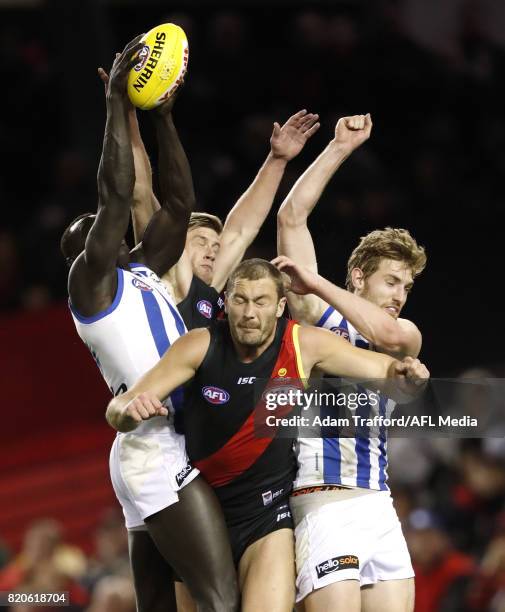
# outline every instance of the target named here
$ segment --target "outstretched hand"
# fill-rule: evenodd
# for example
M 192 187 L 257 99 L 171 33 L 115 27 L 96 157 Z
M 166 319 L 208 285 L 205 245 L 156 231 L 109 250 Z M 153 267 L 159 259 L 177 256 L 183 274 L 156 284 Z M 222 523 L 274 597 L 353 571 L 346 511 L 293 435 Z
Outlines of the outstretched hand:
M 285 256 L 279 256 L 271 261 L 271 262 L 278 270 L 287 274 L 290 280 L 290 284 L 287 286 L 287 290 L 300 295 L 306 295 L 315 291 L 318 283 L 318 275 L 314 273 L 307 268 L 296 264 L 289 258 Z
M 272 134 L 270 141 L 272 154 L 276 158 L 282 159 L 289 161 L 299 154 L 307 141 L 320 127 L 319 116 L 316 114 L 309 113 L 304 109 L 289 118 L 285 124 L 281 126 L 275 121 Z
M 129 71 L 137 62 L 137 54 L 143 46 L 142 38 L 145 34 L 140 34 L 126 45 L 122 53 L 116 53 L 115 59 L 109 75 L 102 67 L 98 68 L 98 73 L 105 86 L 106 95 L 114 91 L 126 96 L 126 87 Z
M 372 128 L 372 121 L 369 113 L 365 115 L 357 115 L 340 118 L 336 125 L 335 132 L 335 136 L 332 142 L 340 148 L 344 149 L 349 153 L 351 153 L 367 140 L 370 136 Z

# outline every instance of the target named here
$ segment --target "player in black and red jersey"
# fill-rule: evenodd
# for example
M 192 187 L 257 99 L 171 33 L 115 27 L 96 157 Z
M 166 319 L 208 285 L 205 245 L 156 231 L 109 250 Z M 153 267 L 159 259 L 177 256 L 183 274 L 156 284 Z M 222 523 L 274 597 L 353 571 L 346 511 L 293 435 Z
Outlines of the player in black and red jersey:
M 190 457 L 216 491 L 223 508 L 239 573 L 243 611 L 291 612 L 294 602 L 294 557 L 292 523 L 287 502 L 295 471 L 295 460 L 290 439 L 277 436 L 266 438 L 255 435 L 253 419 L 257 408 L 254 396 L 264 397 L 252 383 L 255 378 L 264 379 L 265 389 L 268 379 L 283 377 L 299 383 L 310 375 L 313 368 L 330 375 L 378 379 L 397 378 L 404 393 L 418 392 L 414 381 L 428 377 L 427 369 L 416 360 L 407 358 L 403 363 L 385 355 L 356 348 L 328 330 L 301 326 L 282 317 L 286 300 L 281 273 L 267 261 L 256 259 L 242 262 L 231 275 L 227 285 L 226 300 L 227 321 L 216 321 L 211 327 L 194 330 L 177 340 L 154 368 L 139 380 L 128 392 L 113 399 L 107 408 L 107 420 L 119 431 L 132 431 L 141 422 L 158 414 L 162 408 L 161 400 L 176 388 L 192 379 L 186 417 L 186 439 Z

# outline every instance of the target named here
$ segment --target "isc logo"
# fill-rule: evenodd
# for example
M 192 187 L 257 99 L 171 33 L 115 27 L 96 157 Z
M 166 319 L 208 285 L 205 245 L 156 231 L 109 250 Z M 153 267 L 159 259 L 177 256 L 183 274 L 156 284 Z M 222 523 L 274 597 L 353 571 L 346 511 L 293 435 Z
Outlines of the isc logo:
M 219 388 L 212 386 L 207 386 L 202 389 L 202 393 L 204 397 L 208 402 L 212 404 L 217 405 L 223 404 L 229 401 L 230 397 L 228 392 Z
M 256 377 L 252 376 L 254 377 L 239 377 L 237 381 L 237 384 L 253 384 L 256 379 Z
M 196 306 L 198 311 L 205 317 L 209 319 L 213 318 L 212 317 L 212 313 L 213 309 L 212 305 L 209 301 L 205 300 L 200 300 L 197 304 Z

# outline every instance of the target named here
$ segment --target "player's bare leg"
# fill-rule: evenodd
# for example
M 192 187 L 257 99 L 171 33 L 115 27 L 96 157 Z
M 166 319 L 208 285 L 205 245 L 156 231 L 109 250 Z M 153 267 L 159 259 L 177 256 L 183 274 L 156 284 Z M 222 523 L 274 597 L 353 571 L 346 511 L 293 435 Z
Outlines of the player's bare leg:
M 147 531 L 130 531 L 128 534 L 130 559 L 133 575 L 138 612 L 177 612 L 172 569 L 158 551 L 151 537 Z
M 256 612 L 261 609 L 270 612 L 292 612 L 295 598 L 295 575 L 294 538 L 292 529 L 281 529 L 267 535 L 250 545 L 243 554 L 239 564 L 239 582 L 242 595 L 242 612 Z
M 361 591 L 362 612 L 413 612 L 414 608 L 415 594 L 415 587 L 414 578 L 380 581 L 375 584 L 363 587 Z
M 316 590 L 310 593 L 303 601 L 305 605 L 305 612 L 361 612 L 361 607 L 360 586 L 358 580 L 345 580 L 333 583 L 325 587 Z
M 186 586 L 183 582 L 175 581 L 175 589 L 177 605 L 177 612 L 197 612 L 197 608 L 195 603 L 189 591 Z
M 199 612 L 237 612 L 239 608 L 239 595 L 235 569 L 233 563 L 227 530 L 218 501 L 214 493 L 202 477 L 198 476 L 191 482 L 178 492 L 179 498 L 178 502 L 145 519 L 146 526 L 161 554 L 186 585 L 192 596 Z

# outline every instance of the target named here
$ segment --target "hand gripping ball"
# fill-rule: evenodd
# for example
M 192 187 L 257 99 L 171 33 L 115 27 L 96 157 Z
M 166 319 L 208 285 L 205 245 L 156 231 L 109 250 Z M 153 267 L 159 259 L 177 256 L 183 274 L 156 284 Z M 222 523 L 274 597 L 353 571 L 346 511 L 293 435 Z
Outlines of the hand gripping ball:
M 128 79 L 128 94 L 131 101 L 135 106 L 145 110 L 151 109 L 159 105 L 169 98 L 181 83 L 187 69 L 189 54 L 188 43 L 184 30 L 175 24 L 168 23 L 157 26 L 149 31 L 142 39 L 144 45 L 138 54 L 138 63 L 131 69 Z

